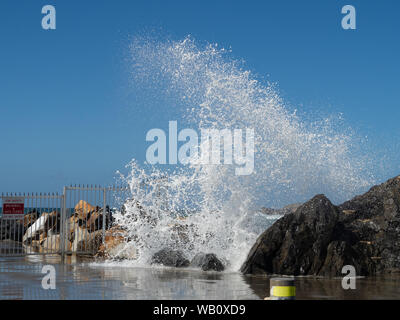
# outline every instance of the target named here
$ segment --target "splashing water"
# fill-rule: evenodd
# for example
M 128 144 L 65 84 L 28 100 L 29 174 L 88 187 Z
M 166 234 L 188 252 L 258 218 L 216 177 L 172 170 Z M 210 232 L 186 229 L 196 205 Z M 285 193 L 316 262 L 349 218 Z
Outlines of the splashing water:
M 214 45 L 199 46 L 192 38 L 188 37 L 181 41 L 150 41 L 143 39 L 135 39 L 131 46 L 131 52 L 134 80 L 157 87 L 160 94 L 171 95 L 176 99 L 183 120 L 199 133 L 202 128 L 227 129 L 255 129 L 255 154 L 254 173 L 248 176 L 236 176 L 233 165 L 193 165 L 182 166 L 167 175 L 164 169 L 156 166 L 146 170 L 134 160 L 130 163 L 130 174 L 122 178 L 131 186 L 131 200 L 126 202 L 126 212 L 115 215 L 117 222 L 128 230 L 132 243 L 138 250 L 137 264 L 146 266 L 155 252 L 165 247 L 182 250 L 189 259 L 199 252 L 214 253 L 228 263 L 231 270 L 239 270 L 258 235 L 277 219 L 255 212 L 260 205 L 279 206 L 305 200 L 317 193 L 324 193 L 334 201 L 344 200 L 370 185 L 372 179 L 366 174 L 364 158 L 354 151 L 356 141 L 349 132 L 334 129 L 335 124 L 330 119 L 309 123 L 288 111 L 273 85 L 260 82 L 248 71 L 242 69 L 239 62 L 229 58 L 229 52 Z

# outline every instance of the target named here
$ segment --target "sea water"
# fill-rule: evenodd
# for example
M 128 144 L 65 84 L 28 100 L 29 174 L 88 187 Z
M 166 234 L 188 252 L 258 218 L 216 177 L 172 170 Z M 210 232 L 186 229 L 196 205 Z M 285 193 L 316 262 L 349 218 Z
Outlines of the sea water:
M 164 166 L 146 166 L 133 159 L 128 166 L 130 172 L 119 177 L 130 186 L 132 200 L 125 203 L 126 211 L 115 214 L 116 223 L 126 228 L 132 241 L 128 245 L 134 246 L 138 254 L 131 264 L 140 267 L 149 266 L 152 254 L 165 247 L 182 251 L 189 260 L 198 252 L 214 253 L 226 264 L 228 271 L 237 271 L 245 260 L 250 249 L 260 234 L 276 221 L 276 217 L 270 217 L 257 211 L 262 206 L 277 208 L 292 203 L 305 201 L 316 194 L 324 193 L 335 203 L 345 200 L 370 186 L 374 179 L 369 173 L 366 157 L 360 150 L 360 141 L 350 128 L 343 126 L 338 117 L 333 116 L 307 121 L 288 108 L 278 92 L 276 85 L 260 80 L 229 52 L 215 44 L 199 43 L 190 37 L 178 41 L 166 40 L 155 40 L 143 37 L 133 39 L 130 47 L 128 63 L 131 70 L 133 85 L 147 86 L 160 97 L 165 96 L 168 103 L 163 110 L 149 110 L 149 115 L 154 112 L 170 112 L 182 124 L 199 132 L 203 129 L 253 129 L 255 134 L 254 173 L 246 176 L 235 175 L 235 166 L 223 164 L 205 165 L 194 163 L 169 169 Z M 146 191 L 139 187 L 146 180 Z

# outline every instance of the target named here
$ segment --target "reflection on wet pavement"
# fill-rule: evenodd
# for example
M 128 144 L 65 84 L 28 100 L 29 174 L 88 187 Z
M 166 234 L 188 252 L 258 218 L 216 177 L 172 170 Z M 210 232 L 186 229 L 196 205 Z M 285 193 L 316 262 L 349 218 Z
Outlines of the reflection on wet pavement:
M 0 258 L 0 299 L 96 299 L 235 299 L 262 299 L 268 295 L 269 287 L 269 278 L 262 276 L 244 276 L 239 273 L 212 273 L 186 269 L 146 268 L 138 268 L 100 263 L 94 264 L 86 260 L 69 257 L 66 263 L 61 264 L 59 256 L 28 256 L 24 257 L 14 257 Z M 296 285 L 297 299 L 400 299 L 400 276 L 391 276 L 357 279 L 357 290 L 343 290 L 341 286 L 341 279 L 335 279 L 302 277 L 296 278 Z M 56 273 L 56 290 L 44 290 L 41 285 L 42 280 L 45 275 L 41 273 L 42 267 L 47 264 L 55 265 Z

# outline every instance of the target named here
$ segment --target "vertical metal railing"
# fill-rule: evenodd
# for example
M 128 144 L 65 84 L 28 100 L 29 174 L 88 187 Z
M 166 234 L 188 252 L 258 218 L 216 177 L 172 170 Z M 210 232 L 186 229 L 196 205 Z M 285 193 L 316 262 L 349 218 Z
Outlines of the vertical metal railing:
M 105 239 L 106 223 L 106 218 L 105 220 L 106 214 L 106 208 L 107 190 L 108 189 L 104 188 L 103 193 L 103 211 L 102 228 L 103 232 L 102 237 L 102 242 L 105 243 Z
M 65 198 L 66 191 L 66 187 L 64 187 L 63 192 L 62 199 L 61 218 L 60 237 L 60 252 L 62 260 L 63 262 L 65 258 L 65 252 L 66 234 L 66 222 L 65 224 L 67 214 L 66 213 L 66 196 Z
M 129 190 L 124 187 L 79 186 L 64 187 L 63 194 L 53 193 L 2 193 L 0 197 L 0 256 L 30 255 L 45 254 L 59 254 L 64 258 L 66 254 L 95 254 L 97 246 L 104 242 L 107 229 L 111 227 L 112 211 L 119 210 L 122 204 L 120 200 L 125 198 L 120 195 Z M 8 214 L 6 218 L 2 211 L 4 199 L 12 199 L 15 198 L 23 198 L 23 215 L 11 220 Z M 80 202 L 83 207 L 81 216 L 77 216 L 77 210 Z
M 112 226 L 112 216 L 113 212 L 120 210 L 127 196 L 129 189 L 126 187 L 117 187 L 86 186 L 76 185 L 65 187 L 64 193 L 64 205 L 66 213 L 63 218 L 65 232 L 63 236 L 69 246 L 63 248 L 63 254 L 96 254 L 99 244 L 104 244 L 107 230 Z
M 61 227 L 61 221 L 60 217 L 63 196 L 56 193 L 2 193 L 0 197 L 0 208 L 1 212 L 0 223 L 0 256 L 9 256 L 31 254 L 46 254 L 59 253 L 59 236 L 57 236 Z M 22 210 L 22 215 L 4 214 L 3 209 L 4 201 L 8 201 L 11 199 L 18 199 L 19 205 L 23 205 Z
M 15 197 L 23 197 L 24 205 L 23 215 L 20 219 L 7 220 L 0 216 L 0 256 L 48 254 L 59 254 L 62 258 L 70 254 L 96 254 L 100 245 L 105 245 L 107 232 L 112 227 L 113 213 L 120 210 L 128 199 L 133 199 L 129 188 L 124 186 L 110 186 L 106 187 L 89 185 L 71 185 L 63 188 L 62 194 L 54 193 L 2 193 L 0 197 L 0 213 L 3 207 L 3 199 Z M 144 188 L 144 192 L 149 188 L 158 188 L 165 183 L 166 177 L 159 179 L 160 186 L 146 180 L 138 188 Z M 155 194 L 166 200 L 159 188 Z

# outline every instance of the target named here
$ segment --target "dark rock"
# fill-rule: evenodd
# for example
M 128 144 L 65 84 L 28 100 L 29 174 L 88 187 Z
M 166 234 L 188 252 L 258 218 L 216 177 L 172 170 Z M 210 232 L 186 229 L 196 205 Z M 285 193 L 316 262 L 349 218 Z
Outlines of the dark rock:
M 262 234 L 255 245 L 251 250 L 248 258 L 241 270 L 245 273 L 263 273 L 292 274 L 296 275 L 303 274 L 311 274 L 318 273 L 321 268 L 324 261 L 323 259 L 338 216 L 338 211 L 328 199 L 322 195 L 318 195 L 297 209 L 295 213 L 286 215 L 280 219 L 266 231 Z
M 167 248 L 164 248 L 153 255 L 151 262 L 151 264 L 161 264 L 165 266 L 174 267 L 186 267 L 190 264 L 189 260 L 185 257 L 181 251 L 172 250 Z
M 74 209 L 75 211 L 74 213 L 80 220 L 85 221 L 88 219 L 91 213 L 96 211 L 99 209 L 83 200 L 80 200 L 76 205 Z
M 191 267 L 201 268 L 204 271 L 211 271 L 209 270 L 218 271 L 223 271 L 225 268 L 223 264 L 217 257 L 215 254 L 209 254 L 199 253 L 195 255 L 190 264 Z
M 42 212 L 40 216 L 25 232 L 22 239 L 24 243 L 29 243 L 33 240 L 42 240 L 47 237 L 47 233 L 51 230 L 54 234 L 59 228 L 60 222 L 60 213 L 56 211 L 50 212 Z
M 301 203 L 293 203 L 295 204 L 290 204 L 281 209 L 284 213 L 284 214 L 293 213 L 303 204 Z
M 87 228 L 89 232 L 92 232 L 103 229 L 103 217 L 104 215 L 103 208 L 96 207 L 96 211 L 90 213 L 88 220 L 82 223 L 82 226 Z M 113 219 L 112 217 L 112 213 L 110 210 L 109 206 L 106 206 L 105 213 L 105 229 L 107 230 L 111 227 Z
M 283 215 L 284 213 L 279 209 L 274 209 L 270 208 L 262 207 L 259 211 L 264 214 L 267 215 Z
M 106 230 L 105 235 L 104 243 L 101 243 L 98 249 L 97 256 L 99 256 L 113 259 L 117 256 L 121 258 L 128 255 L 133 258 L 132 250 L 123 250 L 124 252 L 120 252 L 122 247 L 125 247 L 126 242 L 130 240 L 129 239 L 127 231 L 123 229 L 119 226 L 114 226 L 108 230 Z M 96 232 L 102 232 L 101 231 Z
M 24 232 L 35 222 L 40 214 L 36 209 L 31 210 L 31 211 L 24 215 L 24 219 L 20 222 L 23 222 L 24 226 Z
M 260 210 L 261 213 L 268 215 L 285 215 L 290 213 L 294 213 L 301 205 L 301 203 L 294 203 L 296 204 L 291 204 L 284 207 L 280 209 L 275 209 L 263 207 Z
M 335 276 L 342 276 L 341 270 L 344 265 L 354 265 L 358 276 L 363 276 L 400 271 L 400 177 L 396 177 L 378 186 L 374 186 L 366 193 L 335 207 L 325 196 L 319 195 L 302 205 L 293 213 L 284 216 L 276 222 L 258 238 L 241 269 L 242 273 L 259 274 L 314 275 Z

